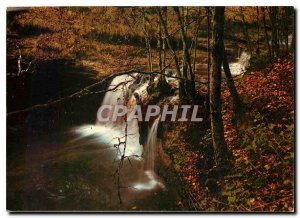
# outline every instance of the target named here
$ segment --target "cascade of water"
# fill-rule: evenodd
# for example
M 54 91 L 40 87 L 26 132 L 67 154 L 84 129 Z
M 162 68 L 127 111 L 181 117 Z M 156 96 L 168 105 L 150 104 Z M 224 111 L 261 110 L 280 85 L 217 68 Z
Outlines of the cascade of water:
M 100 122 L 97 116 L 96 125 L 87 125 L 76 128 L 75 132 L 83 137 L 93 136 L 93 140 L 108 145 L 111 149 L 115 149 L 114 145 L 119 143 L 119 139 L 124 139 L 125 131 L 125 127 L 127 124 L 127 132 L 126 155 L 141 155 L 142 151 L 142 147 L 139 143 L 139 130 L 138 124 L 136 119 L 126 122 L 122 119 L 118 120 L 114 122 L 110 119 L 106 122 Z M 101 105 L 109 105 L 113 107 L 117 105 L 122 105 L 126 104 L 129 111 L 131 107 L 133 108 L 136 104 L 135 97 L 131 94 L 139 88 L 144 87 L 146 88 L 144 81 L 142 79 L 139 83 L 135 83 L 134 77 L 127 75 L 122 75 L 114 78 L 111 83 L 107 89 L 112 89 L 118 86 L 117 90 L 106 92 Z M 106 113 L 103 117 L 113 117 L 113 110 L 110 111 L 101 111 Z M 123 144 L 119 149 L 123 150 Z M 123 83 L 125 85 L 119 85 Z M 144 92 L 141 89 L 140 92 Z
M 118 104 L 121 105 L 125 104 L 125 99 L 128 99 L 131 95 L 131 90 L 130 86 L 133 84 L 133 80 L 130 76 L 126 75 L 122 75 L 114 78 L 111 82 L 111 83 L 107 89 L 112 89 L 119 85 L 119 84 L 124 83 L 124 85 L 118 88 L 112 92 L 112 91 L 106 93 L 104 97 L 101 105 L 107 105 L 114 106 Z M 115 123 L 109 122 L 102 123 L 97 120 L 96 124 L 106 125 L 111 126 Z M 110 113 L 109 111 L 108 115 L 111 119 L 112 114 L 112 110 Z
M 250 63 L 250 61 L 251 55 L 248 53 L 244 51 L 243 51 L 240 56 L 237 62 L 230 63 L 229 65 L 231 73 L 234 76 L 239 75 L 245 72 L 247 67 L 249 67 Z
M 122 119 L 117 122 L 109 121 L 105 122 L 97 120 L 95 125 L 86 125 L 75 129 L 75 132 L 80 135 L 80 137 L 91 142 L 97 142 L 110 149 L 115 149 L 114 145 L 119 143 L 119 139 L 123 140 L 125 133 L 125 127 L 127 124 L 127 133 L 126 150 L 124 155 L 128 156 L 135 155 L 141 156 L 141 154 L 144 153 L 144 168 L 141 168 L 141 177 L 135 186 L 136 190 L 151 190 L 158 187 L 165 188 L 159 177 L 154 172 L 157 143 L 157 131 L 160 118 L 159 116 L 154 122 L 148 132 L 148 137 L 144 152 L 143 152 L 143 146 L 140 145 L 139 140 L 139 126 L 136 119 L 126 122 Z M 137 82 L 129 75 L 122 75 L 114 78 L 108 88 L 111 89 L 124 82 L 124 86 L 120 86 L 114 91 L 107 92 L 105 95 L 101 105 L 109 105 L 113 107 L 119 104 L 126 104 L 128 110 L 136 106 L 136 100 L 133 94 L 133 92 L 137 93 L 141 99 L 147 98 L 147 89 L 148 81 L 143 79 Z M 104 117 L 112 117 L 114 111 L 107 111 L 107 113 Z M 123 152 L 123 144 L 118 148 Z M 120 159 L 122 154 L 117 154 Z M 137 160 L 141 160 L 139 157 Z
M 144 154 L 145 154 L 144 158 L 145 162 L 144 169 L 145 171 L 140 182 L 134 185 L 134 188 L 138 190 L 151 190 L 159 187 L 165 191 L 165 187 L 163 183 L 160 178 L 156 175 L 155 170 L 155 161 L 157 150 L 158 141 L 157 140 L 157 132 L 160 119 L 160 116 L 156 118 L 148 132 L 148 136 L 145 150 Z
M 242 52 L 241 56 L 239 58 L 238 63 L 242 66 L 244 71 L 245 71 L 245 70 L 248 66 L 249 68 L 250 62 L 251 55 L 250 54 L 246 52 Z
M 152 125 L 148 133 L 148 135 L 145 152 L 145 170 L 150 171 L 154 171 L 154 167 L 156 153 L 157 143 L 157 131 L 160 118 L 160 117 L 161 116 L 157 117 Z

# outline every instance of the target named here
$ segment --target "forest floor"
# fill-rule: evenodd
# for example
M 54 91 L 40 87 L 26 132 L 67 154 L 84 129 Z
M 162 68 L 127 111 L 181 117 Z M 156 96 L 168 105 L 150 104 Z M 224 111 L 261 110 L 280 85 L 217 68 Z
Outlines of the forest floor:
M 213 211 L 217 210 L 234 211 L 294 211 L 294 65 L 293 56 L 287 59 L 279 60 L 274 64 L 263 70 L 248 72 L 236 78 L 235 83 L 239 92 L 247 108 L 245 116 L 238 118 L 233 110 L 230 94 L 224 81 L 222 85 L 223 115 L 225 138 L 231 154 L 232 169 L 226 177 L 212 182 L 214 176 L 210 174 L 212 165 L 205 160 L 211 157 L 205 157 L 212 145 L 210 130 L 201 133 L 205 128 L 194 127 L 186 123 L 178 123 L 175 128 L 166 134 L 166 150 L 171 156 L 175 171 L 179 174 L 189 190 L 188 204 L 195 210 Z M 200 140 L 198 135 L 203 135 Z

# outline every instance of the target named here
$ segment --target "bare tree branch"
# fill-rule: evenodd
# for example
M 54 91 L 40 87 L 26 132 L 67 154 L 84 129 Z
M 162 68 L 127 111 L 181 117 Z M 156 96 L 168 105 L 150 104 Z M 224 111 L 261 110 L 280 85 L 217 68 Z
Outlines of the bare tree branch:
M 50 106 L 54 105 L 73 98 L 80 97 L 87 95 L 94 94 L 98 94 L 117 90 L 120 86 L 124 84 L 125 83 L 121 83 L 115 86 L 114 88 L 92 92 L 90 90 L 98 85 L 111 80 L 112 78 L 123 75 L 131 75 L 136 73 L 140 74 L 149 75 L 151 73 L 138 70 L 131 70 L 127 71 L 121 72 L 108 76 L 107 77 L 80 90 L 74 93 L 64 97 L 45 103 L 41 104 L 37 104 L 33 106 L 23 109 L 11 112 L 9 112 L 5 115 L 9 116 L 21 113 L 29 112 L 37 109 L 46 108 Z M 158 75 L 162 75 L 167 77 L 176 79 L 181 80 L 185 80 L 189 81 L 189 79 L 185 79 L 177 76 L 169 75 L 165 73 L 156 71 L 155 71 L 151 74 Z M 202 84 L 207 84 L 207 82 L 198 81 L 194 81 L 197 83 Z M 166 70 L 165 69 L 171 65 L 171 63 L 165 67 L 162 71 Z M 174 57 L 170 60 L 172 61 Z

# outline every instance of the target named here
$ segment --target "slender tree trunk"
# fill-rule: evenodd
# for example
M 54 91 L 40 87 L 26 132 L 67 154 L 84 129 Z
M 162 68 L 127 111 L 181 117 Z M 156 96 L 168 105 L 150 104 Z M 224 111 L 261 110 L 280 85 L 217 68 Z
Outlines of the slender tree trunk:
M 201 11 L 199 7 L 198 16 L 196 27 L 196 29 L 194 37 L 194 50 L 193 54 L 194 52 L 193 57 L 193 72 L 197 71 L 196 70 L 196 63 L 197 53 L 198 41 L 198 37 L 200 25 L 200 19 Z
M 187 78 L 188 80 L 187 71 L 187 64 L 186 58 L 187 60 L 186 51 L 187 45 L 183 39 L 182 37 L 182 75 L 185 80 L 183 81 L 184 93 L 185 96 L 188 96 L 189 92 L 188 87 L 188 83 Z M 182 9 L 183 18 L 181 18 L 180 11 L 179 7 L 173 7 L 174 10 L 176 14 L 178 20 L 179 20 L 178 17 L 181 19 L 182 24 L 182 26 L 180 22 L 181 30 L 181 37 L 183 31 L 185 35 L 186 26 L 185 28 L 185 9 L 183 6 Z M 179 10 L 176 10 L 177 9 Z
M 278 19 L 279 21 L 278 14 L 279 7 L 275 7 L 275 24 L 276 38 L 276 42 L 275 47 L 276 45 L 275 50 L 276 48 L 277 57 L 279 57 L 280 53 L 280 47 L 279 38 L 280 40 L 279 31 L 279 24 Z
M 151 73 L 153 72 L 152 61 L 152 54 L 150 40 L 151 40 L 150 37 L 148 29 L 147 31 L 146 18 L 146 14 L 144 10 L 143 11 L 143 28 L 145 36 L 146 47 L 147 49 L 148 64 L 149 72 Z M 154 77 L 150 76 L 150 82 L 153 82 L 153 78 Z
M 177 7 L 173 7 L 174 10 L 177 16 L 178 21 L 181 27 L 181 35 L 183 46 L 183 54 L 184 52 L 183 59 L 184 65 L 183 65 L 186 69 L 183 70 L 183 75 L 185 79 L 189 79 L 191 80 L 186 80 L 185 87 L 187 91 L 187 93 L 186 94 L 192 96 L 190 97 L 194 98 L 196 93 L 195 86 L 195 78 L 193 70 L 191 63 L 191 59 L 187 42 L 187 38 L 183 20 L 180 14 L 179 8 Z M 189 70 L 190 79 L 187 75 L 187 70 Z
M 161 72 L 163 68 L 162 53 L 162 43 L 163 39 L 162 38 L 162 34 L 161 25 L 159 21 L 159 17 L 158 19 L 158 32 L 157 43 L 158 55 L 158 59 L 159 71 Z M 160 77 L 162 77 L 161 75 Z
M 259 49 L 260 42 L 259 44 L 260 37 L 260 33 L 259 18 L 259 7 L 258 6 L 256 7 L 257 11 L 257 46 L 256 53 L 259 54 L 260 52 L 260 47 Z
M 270 21 L 271 35 L 271 58 L 274 59 L 274 54 L 275 52 L 274 53 L 275 48 L 274 35 L 275 35 L 274 32 L 274 24 L 273 11 L 272 7 L 269 7 L 269 17 Z
M 228 62 L 225 48 L 224 46 L 223 61 L 223 67 L 226 79 L 226 83 L 230 92 L 233 102 L 234 109 L 237 114 L 241 115 L 243 114 L 245 109 L 244 106 L 243 102 L 236 89 L 234 82 L 234 80 L 231 73 Z
M 279 32 L 280 28 L 279 23 L 279 7 L 275 7 L 275 24 L 276 38 L 277 36 L 276 41 L 276 45 L 275 43 L 276 47 L 275 47 L 276 49 L 277 57 L 281 56 L 280 55 L 280 36 Z
M 262 9 L 262 16 L 264 28 L 265 38 L 265 40 L 268 50 L 269 57 L 272 57 L 271 52 L 271 48 L 269 42 L 269 38 L 267 30 L 266 21 L 265 9 L 264 7 L 260 8 Z
M 216 166 L 219 167 L 226 166 L 228 158 L 228 151 L 226 142 L 224 136 L 224 131 L 222 115 L 221 110 L 222 110 L 221 93 L 221 69 L 223 58 L 223 53 L 224 49 L 223 47 L 224 21 L 224 17 L 225 7 L 215 7 L 215 11 L 213 29 L 212 55 L 212 67 L 210 73 L 210 110 L 211 128 L 213 145 L 215 152 L 215 158 Z
M 210 104 L 209 100 L 210 96 L 210 74 L 211 60 L 210 43 L 210 37 L 211 33 L 210 28 L 211 24 L 210 17 L 210 8 L 208 7 L 206 7 L 207 19 L 207 81 L 208 79 L 207 88 L 207 95 L 206 106 L 208 113 L 210 109 Z
M 165 40 L 166 35 L 163 33 L 162 45 L 163 53 L 163 59 L 162 63 L 163 65 L 163 69 L 165 68 L 166 64 L 166 38 Z M 164 7 L 162 11 L 163 11 L 164 17 L 164 19 L 167 27 L 167 7 Z M 162 28 L 162 24 L 160 23 L 161 28 Z
M 156 7 L 156 11 L 159 17 L 160 23 L 161 23 L 163 32 L 165 36 L 165 39 L 171 52 L 174 57 L 175 66 L 176 72 L 178 77 L 182 78 L 182 73 L 181 75 L 180 67 L 177 55 L 173 48 L 169 38 L 168 28 L 167 30 L 166 22 L 164 21 L 162 13 L 160 8 Z M 181 79 L 179 82 L 179 94 L 182 99 L 183 96 L 183 84 Z
M 158 16 L 158 31 L 157 46 L 159 54 L 159 71 L 163 73 L 164 73 L 163 70 L 165 66 L 165 60 L 163 60 L 163 58 L 165 59 L 165 53 L 162 53 L 165 52 L 165 48 L 164 47 L 163 49 L 163 44 L 164 40 L 162 30 L 162 24 L 161 24 Z M 165 90 L 168 85 L 167 83 L 164 75 L 159 75 L 159 81 L 158 85 L 162 91 L 163 90 L 165 91 L 167 90 Z M 164 49 L 164 51 L 162 50 Z
M 285 11 L 284 27 L 285 33 L 285 52 L 287 56 L 289 52 L 289 39 L 288 41 L 289 33 L 289 14 L 290 16 L 289 9 L 291 8 L 287 7 L 286 6 Z
M 184 18 L 183 17 L 184 23 L 185 27 L 184 28 L 185 33 L 187 34 L 188 28 L 186 24 L 185 26 L 185 24 L 189 23 L 188 17 L 189 15 L 189 8 L 187 7 L 185 7 L 185 13 L 183 14 Z
M 270 19 L 271 27 L 272 37 L 271 42 L 272 40 L 272 58 L 276 57 L 276 59 L 279 55 L 279 47 L 278 38 L 277 21 L 277 7 L 275 7 L 271 6 L 269 9 Z
M 242 19 L 243 25 L 243 33 L 245 38 L 247 42 L 248 49 L 252 57 L 252 47 L 251 42 L 249 36 L 248 30 L 245 19 L 243 11 L 243 9 L 244 8 L 240 7 L 240 15 Z
M 295 21 L 295 9 L 292 7 L 292 30 L 293 30 L 292 33 L 292 37 L 290 50 L 293 51 L 294 54 L 295 50 L 295 36 L 296 32 Z

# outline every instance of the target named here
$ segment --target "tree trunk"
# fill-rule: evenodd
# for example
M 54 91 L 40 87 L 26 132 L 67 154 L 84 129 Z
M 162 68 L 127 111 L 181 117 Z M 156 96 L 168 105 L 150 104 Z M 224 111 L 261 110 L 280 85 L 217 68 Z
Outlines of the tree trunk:
M 194 37 L 194 47 L 193 62 L 193 70 L 194 74 L 196 70 L 196 63 L 197 53 L 198 41 L 198 37 L 200 25 L 200 22 L 201 18 L 200 20 L 201 11 L 199 7 L 198 16 L 196 27 L 196 29 Z
M 245 38 L 247 42 L 248 49 L 250 53 L 251 57 L 252 55 L 252 47 L 251 42 L 249 36 L 248 30 L 245 19 L 243 11 L 243 9 L 244 8 L 240 7 L 240 15 L 242 19 L 243 25 L 243 33 Z
M 269 42 L 269 38 L 267 30 L 266 22 L 265 9 L 264 7 L 260 8 L 262 9 L 262 14 L 263 14 L 262 16 L 264 28 L 265 35 L 265 39 L 268 50 L 269 57 L 272 57 L 271 52 L 271 48 Z
M 187 38 L 185 28 L 185 26 L 178 7 L 173 7 L 173 8 L 175 12 L 179 23 L 181 28 L 181 35 L 183 46 L 183 54 L 184 52 L 183 59 L 183 75 L 184 79 L 189 79 L 191 80 L 186 80 L 185 86 L 186 92 L 187 95 L 191 96 L 192 99 L 195 98 L 196 93 L 195 86 L 195 78 L 193 70 L 191 63 L 191 59 L 187 42 Z M 190 78 L 188 78 L 187 73 L 187 69 L 189 72 Z
M 165 39 L 171 52 L 174 57 L 175 66 L 176 72 L 178 77 L 182 78 L 182 73 L 181 75 L 180 67 L 177 55 L 173 48 L 169 38 L 168 28 L 167 30 L 166 22 L 164 21 L 162 13 L 160 8 L 158 7 L 156 7 L 156 11 L 159 17 L 160 22 L 162 26 L 162 29 L 165 36 Z M 181 79 L 179 82 L 179 96 L 182 97 L 183 97 L 183 84 Z
M 245 109 L 244 106 L 243 102 L 238 93 L 235 86 L 233 78 L 229 67 L 226 51 L 224 46 L 223 61 L 223 67 L 226 78 L 226 83 L 230 92 L 233 102 L 234 110 L 237 114 L 241 115 L 243 114 Z
M 158 60 L 159 70 L 161 73 L 163 68 L 162 53 L 162 43 L 163 39 L 162 38 L 162 34 L 161 25 L 159 21 L 159 17 L 158 19 L 158 30 L 157 45 L 158 52 L 159 56 L 158 54 Z
M 293 30 L 292 33 L 292 37 L 290 50 L 293 51 L 294 54 L 295 50 L 295 36 L 296 32 L 295 21 L 295 9 L 292 7 L 292 30 Z
M 272 38 L 271 40 L 272 44 L 272 58 L 278 57 L 279 55 L 279 47 L 278 38 L 277 21 L 277 7 L 272 7 L 272 5 L 269 9 L 270 19 L 271 26 Z
M 211 33 L 210 28 L 211 24 L 210 17 L 210 8 L 208 7 L 206 8 L 207 18 L 207 77 L 208 81 L 207 86 L 207 92 L 206 109 L 207 107 L 206 111 L 209 112 L 210 108 L 209 97 L 210 99 L 210 72 L 211 62 L 210 45 L 210 37 Z
M 165 60 L 163 62 L 163 58 L 165 59 L 165 53 L 164 54 L 162 53 L 166 51 L 165 50 L 163 47 L 163 43 L 164 41 L 162 31 L 162 26 L 160 22 L 159 17 L 158 18 L 158 32 L 157 45 L 159 56 L 159 71 L 162 73 L 166 73 L 164 72 L 163 72 L 165 67 Z M 157 87 L 159 87 L 161 91 L 168 91 L 166 90 L 165 90 L 168 86 L 166 79 L 164 75 L 159 75 L 159 79 L 158 82 Z
M 167 36 L 163 33 L 162 47 L 163 51 L 163 59 L 162 64 L 164 69 L 166 66 L 166 40 L 165 37 Z M 164 6 L 163 11 L 165 17 L 164 18 L 164 19 L 167 27 L 167 7 L 165 7 Z M 162 25 L 160 22 L 161 27 L 162 29 Z
M 212 55 L 212 67 L 210 73 L 210 110 L 211 128 L 213 145 L 215 153 L 215 162 L 217 167 L 227 166 L 226 165 L 228 158 L 228 151 L 226 143 L 224 136 L 224 131 L 222 115 L 221 110 L 222 110 L 221 93 L 221 67 L 223 59 L 223 47 L 224 21 L 224 17 L 225 7 L 215 7 L 215 11 L 213 29 Z
M 259 26 L 260 28 L 259 23 L 259 7 L 258 6 L 256 7 L 257 11 L 257 46 L 256 53 L 259 54 L 260 52 L 259 44 L 261 43 L 259 43 L 260 37 L 260 30 Z
M 186 59 L 187 59 L 185 50 L 187 46 L 183 39 L 182 40 L 182 75 L 184 79 L 183 83 L 184 93 L 185 96 L 188 96 L 188 83 L 187 78 L 188 80 L 187 71 L 187 63 Z M 183 15 L 183 19 L 181 18 L 180 11 L 179 7 L 173 7 L 173 11 L 174 10 L 178 20 L 181 19 L 182 25 L 180 23 L 181 31 L 181 36 L 183 31 L 184 33 L 186 28 L 184 24 L 185 20 L 184 19 L 185 10 L 183 6 L 182 9 Z M 177 9 L 179 10 L 176 10 Z
M 285 7 L 285 14 L 284 25 L 285 35 L 284 33 L 285 37 L 285 52 L 287 56 L 289 53 L 289 42 L 288 38 L 289 36 L 289 20 L 290 12 L 289 14 L 290 9 L 289 7 Z
M 147 31 L 146 18 L 146 14 L 144 10 L 143 11 L 143 30 L 145 35 L 145 39 L 147 52 L 148 65 L 149 71 L 151 73 L 153 72 L 152 61 L 152 54 L 151 50 L 150 37 L 148 29 Z M 150 75 L 150 82 L 153 82 L 153 77 Z

